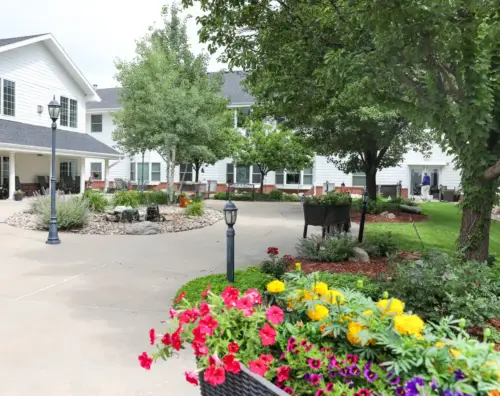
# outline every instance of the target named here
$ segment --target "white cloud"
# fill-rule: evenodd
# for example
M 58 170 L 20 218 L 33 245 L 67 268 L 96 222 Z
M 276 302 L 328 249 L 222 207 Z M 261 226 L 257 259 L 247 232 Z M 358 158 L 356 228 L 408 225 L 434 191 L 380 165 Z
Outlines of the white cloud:
M 0 25 L 0 38 L 4 38 L 51 32 L 90 82 L 101 87 L 117 86 L 113 77 L 115 72 L 114 61 L 117 57 L 129 59 L 135 55 L 135 40 L 143 36 L 151 24 L 161 21 L 161 7 L 172 0 L 143 0 L 139 2 L 129 2 L 121 0 L 89 0 L 78 2 L 72 2 L 65 0 L 45 0 L 41 1 L 25 0 L 0 0 L 0 14 L 2 18 Z M 205 45 L 199 43 L 195 18 L 188 20 L 188 33 L 193 50 L 197 53 L 206 49 Z M 210 61 L 209 71 L 216 71 L 226 66 L 218 63 L 214 55 Z M 195 16 L 201 13 L 198 7 L 187 11 L 191 15 Z

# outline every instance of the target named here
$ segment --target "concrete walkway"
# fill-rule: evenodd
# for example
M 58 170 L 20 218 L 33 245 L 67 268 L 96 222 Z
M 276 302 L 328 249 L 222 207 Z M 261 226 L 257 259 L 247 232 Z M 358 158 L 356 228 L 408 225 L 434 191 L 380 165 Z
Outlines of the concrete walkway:
M 3 223 L 9 215 L 26 207 L 26 202 L 1 201 L 0 206 L 0 314 L 0 395 L 11 396 L 23 395 L 54 396 L 199 395 L 198 390 L 185 382 L 182 372 L 195 368 L 190 349 L 168 363 L 160 362 L 148 372 L 140 368 L 137 357 L 143 351 L 150 351 L 148 330 L 152 327 L 162 330 L 160 321 L 166 319 L 172 298 L 181 285 L 195 277 L 225 271 L 226 226 L 222 221 L 208 228 L 181 233 L 146 236 L 97 236 L 60 233 L 62 244 L 57 246 L 45 245 L 47 233 L 16 229 Z M 237 202 L 239 213 L 236 227 L 236 265 L 240 267 L 258 263 L 265 257 L 267 246 L 277 246 L 282 254 L 294 254 L 294 244 L 302 236 L 303 221 L 302 206 L 296 203 L 261 203 Z M 207 206 L 221 209 L 225 202 L 209 201 Z M 310 233 L 320 231 L 311 226 Z

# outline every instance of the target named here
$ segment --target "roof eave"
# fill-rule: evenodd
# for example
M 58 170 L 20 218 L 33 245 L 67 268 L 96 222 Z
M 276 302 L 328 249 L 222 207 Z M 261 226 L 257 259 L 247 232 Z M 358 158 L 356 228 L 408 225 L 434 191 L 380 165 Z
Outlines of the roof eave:
M 118 153 L 114 154 L 110 153 L 102 153 L 82 151 L 63 149 L 57 149 L 57 155 L 72 155 L 80 157 L 94 158 L 115 159 L 121 159 L 125 157 L 124 154 Z M 15 152 L 29 153 L 38 154 L 51 154 L 51 148 L 49 147 L 34 146 L 5 143 L 0 142 L 0 147 L 10 149 Z

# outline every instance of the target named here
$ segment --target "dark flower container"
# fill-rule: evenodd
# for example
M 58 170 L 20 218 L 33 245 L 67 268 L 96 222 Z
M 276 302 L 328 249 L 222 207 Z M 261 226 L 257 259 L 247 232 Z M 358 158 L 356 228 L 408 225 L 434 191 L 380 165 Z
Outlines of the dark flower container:
M 236 375 L 226 371 L 226 379 L 224 384 L 214 386 L 204 381 L 204 370 L 200 373 L 199 378 L 201 394 L 203 396 L 287 396 L 288 394 L 264 378 L 251 372 L 249 369 L 242 365 L 241 366 L 242 371 Z

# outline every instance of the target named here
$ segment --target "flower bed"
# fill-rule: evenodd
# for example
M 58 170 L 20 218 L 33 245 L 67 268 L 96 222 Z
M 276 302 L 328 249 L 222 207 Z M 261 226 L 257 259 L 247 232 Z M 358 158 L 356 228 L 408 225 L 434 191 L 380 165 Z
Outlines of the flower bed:
M 405 311 L 403 302 L 387 296 L 376 302 L 356 290 L 336 289 L 331 285 L 318 281 L 316 274 L 305 275 L 300 270 L 285 275 L 284 282 L 278 280 L 270 282 L 264 295 L 252 288 L 243 293 L 229 285 L 219 296 L 207 289 L 202 292 L 203 301 L 195 305 L 191 304 L 183 293 L 177 298 L 178 310 L 171 309 L 173 329 L 161 335 L 150 329 L 150 343 L 158 347 L 151 357 L 145 352 L 138 357 L 142 367 L 150 369 L 154 359 L 168 359 L 183 347 L 191 348 L 198 360 L 198 369 L 185 374 L 188 382 L 198 385 L 200 372 L 204 381 L 215 387 L 225 384 L 228 373 L 239 375 L 243 363 L 250 371 L 267 379 L 288 394 L 301 395 L 408 395 L 431 394 L 457 395 L 472 394 L 494 395 L 500 388 L 500 354 L 494 351 L 492 345 L 469 338 L 464 329 L 466 321 L 447 318 L 436 324 L 425 323 L 416 315 Z M 364 289 L 363 281 L 358 281 L 358 289 Z M 233 389 L 231 395 L 239 392 Z

